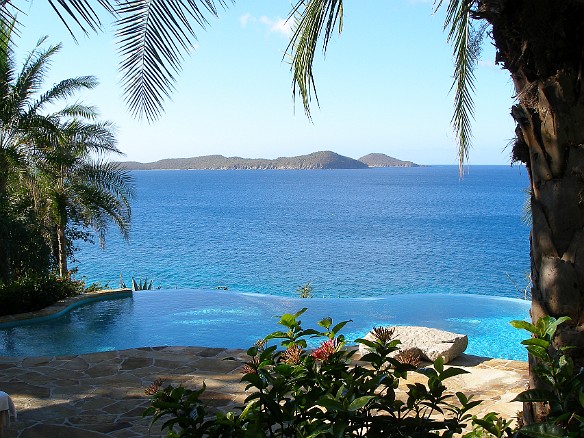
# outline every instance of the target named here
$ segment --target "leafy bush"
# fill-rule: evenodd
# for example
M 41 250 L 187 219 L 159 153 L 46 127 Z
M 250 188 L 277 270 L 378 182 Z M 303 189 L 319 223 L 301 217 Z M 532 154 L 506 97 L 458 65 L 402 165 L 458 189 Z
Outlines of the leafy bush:
M 320 329 L 303 329 L 298 318 L 306 309 L 297 313 L 283 315 L 279 323 L 286 329 L 271 334 L 247 351 L 249 359 L 244 365 L 242 381 L 247 383 L 248 396 L 240 413 L 217 414 L 215 418 L 206 418 L 206 411 L 199 397 L 204 389 L 190 390 L 183 387 L 150 388 L 152 404 L 143 415 L 153 416 L 152 423 L 167 417 L 161 428 L 167 431 L 167 437 L 230 436 L 237 437 L 302 437 L 389 436 L 402 437 L 449 436 L 462 432 L 472 418 L 468 411 L 480 403 L 461 393 L 447 395 L 444 381 L 449 378 L 467 372 L 453 367 L 446 369 L 440 357 L 432 367 L 417 370 L 426 376 L 427 384 L 408 384 L 406 394 L 400 398 L 396 390 L 401 380 L 406 378 L 408 372 L 415 372 L 417 367 L 390 357 L 400 342 L 392 338 L 390 331 L 378 330 L 375 341 L 357 340 L 371 351 L 354 364 L 350 362 L 357 349 L 346 349 L 344 336 L 338 333 L 348 321 L 334 325 L 329 317 L 319 322 Z M 319 348 L 307 351 L 307 337 L 317 337 L 323 340 Z M 267 346 L 271 340 L 278 340 L 282 350 L 275 345 Z
M 153 280 L 147 281 L 149 280 L 146 278 L 142 280 L 140 277 L 137 282 L 132 276 L 132 290 L 135 291 L 148 290 L 152 290 L 153 286 Z
M 542 389 L 536 388 L 527 390 L 518 395 L 515 400 L 527 403 L 544 403 L 548 411 L 547 415 L 543 422 L 526 425 L 520 429 L 522 434 L 532 437 L 584 437 L 584 369 L 576 370 L 572 359 L 568 353 L 574 347 L 555 348 L 552 342 L 558 326 L 570 320 L 568 317 L 554 318 L 546 315 L 534 324 L 523 321 L 511 321 L 514 327 L 526 330 L 532 334 L 532 338 L 522 341 L 531 355 L 538 359 L 534 372 L 547 388 Z
M 345 338 L 338 333 L 348 321 L 333 326 L 331 318 L 326 318 L 319 322 L 320 329 L 303 329 L 298 318 L 306 309 L 294 314 L 283 314 L 279 322 L 286 330 L 272 333 L 247 351 L 248 359 L 242 369 L 249 394 L 239 412 L 219 413 L 211 418 L 200 398 L 206 387 L 195 390 L 170 385 L 163 389 L 159 380 L 145 391 L 151 398 L 151 406 L 144 412 L 144 416 L 152 416 L 152 425 L 161 419 L 165 420 L 161 427 L 167 438 L 208 437 L 444 437 L 460 436 L 464 438 L 509 437 L 528 437 L 543 438 L 584 436 L 584 371 L 574 372 L 573 363 L 566 353 L 570 348 L 555 350 L 551 344 L 557 327 L 568 319 L 543 318 L 534 325 L 523 321 L 513 321 L 513 326 L 531 331 L 533 337 L 522 342 L 539 361 L 536 373 L 549 384 L 549 390 L 530 389 L 521 393 L 514 401 L 548 403 L 550 410 L 545 422 L 511 428 L 511 422 L 492 412 L 479 419 L 468 411 L 480 404 L 480 400 L 473 401 L 463 393 L 449 394 L 444 383 L 445 379 L 467 372 L 453 367 L 446 369 L 440 357 L 431 367 L 416 370 L 414 353 L 406 359 L 392 356 L 400 342 L 393 338 L 393 330 L 375 327 L 373 341 L 361 339 L 355 341 L 369 347 L 369 352 L 357 361 L 350 361 L 357 350 L 344 348 Z M 410 371 L 426 375 L 427 383 L 409 383 L 400 398 L 397 388 Z M 318 337 L 324 340 L 318 349 L 307 350 L 307 337 Z M 282 349 L 268 343 L 277 339 Z
M 83 283 L 75 280 L 58 278 L 54 276 L 43 276 L 27 275 L 7 285 L 0 284 L 0 315 L 14 314 L 39 310 L 53 304 L 57 301 L 66 298 L 74 296 L 82 292 L 83 288 Z

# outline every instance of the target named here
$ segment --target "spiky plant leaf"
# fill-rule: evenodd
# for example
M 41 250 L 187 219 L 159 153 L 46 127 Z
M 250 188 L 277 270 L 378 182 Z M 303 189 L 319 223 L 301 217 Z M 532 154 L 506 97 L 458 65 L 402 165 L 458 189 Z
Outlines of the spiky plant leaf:
M 475 71 L 481 52 L 482 43 L 486 30 L 486 24 L 478 27 L 473 27 L 471 13 L 476 0 L 450 0 L 447 8 L 444 29 L 448 31 L 448 42 L 452 44 L 454 62 L 455 66 L 452 89 L 454 89 L 454 113 L 451 120 L 458 144 L 459 172 L 462 176 L 464 163 L 468 161 L 469 153 L 472 141 L 472 120 L 474 116 L 474 106 L 473 95 L 475 91 Z M 440 7 L 444 1 L 440 0 L 437 4 L 436 10 Z
M 228 0 L 99 0 L 95 1 L 83 0 L 49 0 L 49 3 L 75 40 L 75 27 L 87 34 L 91 31 L 100 31 L 103 27 L 102 20 L 115 18 L 116 34 L 121 58 L 120 67 L 125 100 L 132 114 L 139 118 L 144 117 L 149 121 L 155 120 L 161 114 L 165 100 L 169 98 L 174 88 L 175 74 L 179 71 L 184 55 L 193 50 L 196 39 L 195 28 L 205 29 L 209 16 L 217 16 L 218 6 L 227 7 Z M 13 20 L 18 10 L 13 0 L 0 0 L 0 18 L 6 21 Z
M 226 7 L 225 0 L 126 0 L 119 1 L 116 7 L 118 18 L 116 22 L 117 32 L 118 51 L 122 58 L 120 66 L 125 100 L 132 114 L 140 119 L 143 115 L 149 121 L 155 120 L 161 113 L 164 101 L 169 98 L 174 89 L 175 73 L 180 71 L 184 54 L 194 49 L 196 35 L 193 24 L 204 30 L 208 23 L 207 16 L 217 16 L 216 3 Z
M 343 0 L 299 0 L 294 7 L 289 18 L 294 20 L 294 32 L 286 52 L 291 59 L 291 69 L 293 76 L 292 88 L 294 100 L 297 94 L 301 97 L 306 116 L 311 117 L 310 106 L 313 93 L 318 105 L 318 101 L 313 72 L 313 66 L 316 49 L 319 39 L 323 37 L 322 53 L 326 53 L 327 47 L 336 27 L 340 34 L 343 26 Z

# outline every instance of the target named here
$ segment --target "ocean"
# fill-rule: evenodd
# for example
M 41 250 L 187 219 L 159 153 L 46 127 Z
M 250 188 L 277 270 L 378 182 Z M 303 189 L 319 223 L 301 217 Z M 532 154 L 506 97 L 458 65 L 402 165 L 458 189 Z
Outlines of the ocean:
M 120 275 L 128 286 L 132 277 L 153 279 L 155 288 L 225 288 L 236 291 L 295 297 L 297 288 L 309 282 L 315 297 L 379 297 L 398 294 L 473 294 L 521 298 L 529 269 L 529 227 L 522 222 L 528 177 L 525 168 L 516 166 L 470 166 L 461 180 L 456 166 L 432 166 L 428 167 L 346 170 L 133 171 L 137 195 L 133 202 L 130 241 L 124 241 L 114 227 L 110 228 L 103 251 L 98 244 L 79 243 L 75 261 L 70 265 L 78 267 L 77 277 L 114 288 L 119 286 Z

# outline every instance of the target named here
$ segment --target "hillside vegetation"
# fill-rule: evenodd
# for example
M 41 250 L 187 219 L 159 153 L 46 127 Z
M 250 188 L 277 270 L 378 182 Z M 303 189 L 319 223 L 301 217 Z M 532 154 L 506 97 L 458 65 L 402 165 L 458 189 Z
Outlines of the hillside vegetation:
M 320 151 L 305 155 L 290 157 L 282 157 L 275 159 L 271 159 L 232 157 L 225 157 L 221 155 L 215 155 L 187 158 L 171 158 L 149 163 L 141 163 L 133 161 L 119 163 L 128 170 L 257 170 L 274 169 L 278 170 L 319 169 L 361 169 L 371 167 L 410 167 L 418 165 L 408 161 L 402 161 L 383 154 L 369 154 L 357 160 L 329 151 Z
M 369 167 L 419 167 L 419 165 L 410 161 L 403 161 L 381 153 L 371 153 L 360 158 L 359 161 L 365 164 Z

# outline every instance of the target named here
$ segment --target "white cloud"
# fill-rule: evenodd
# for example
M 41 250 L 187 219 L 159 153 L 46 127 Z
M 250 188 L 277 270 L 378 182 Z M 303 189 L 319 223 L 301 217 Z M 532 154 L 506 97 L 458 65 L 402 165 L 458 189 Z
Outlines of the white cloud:
M 267 16 L 262 16 L 258 19 L 251 14 L 247 13 L 240 17 L 240 21 L 241 25 L 245 28 L 249 24 L 259 22 L 268 29 L 268 33 L 274 33 L 282 35 L 288 38 L 292 36 L 293 33 L 292 28 L 292 20 L 288 20 L 282 19 L 278 17 L 274 18 L 271 18 Z
M 248 13 L 246 13 L 240 17 L 240 20 L 241 26 L 245 28 L 249 22 L 254 22 L 255 20 L 255 19 L 252 14 Z

